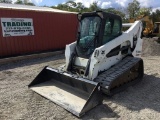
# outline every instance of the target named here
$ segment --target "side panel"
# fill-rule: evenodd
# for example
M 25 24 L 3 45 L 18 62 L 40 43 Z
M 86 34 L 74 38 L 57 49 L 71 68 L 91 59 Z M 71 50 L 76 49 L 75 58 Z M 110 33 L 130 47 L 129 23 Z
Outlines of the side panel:
M 66 70 L 67 69 L 70 63 L 72 55 L 72 53 L 74 53 L 76 45 L 76 42 L 73 42 L 73 43 L 66 45 L 65 52 L 65 56 L 66 64 L 65 62 L 66 66 Z
M 141 57 L 142 51 L 142 47 L 143 41 L 140 37 L 137 42 L 137 44 L 132 54 L 134 57 Z
M 141 56 L 142 44 L 141 34 L 142 30 L 142 25 L 141 21 L 136 21 L 129 29 L 120 36 L 107 43 L 100 47 L 95 49 L 94 53 L 92 54 L 90 67 L 89 74 L 88 78 L 92 80 L 97 77 L 98 73 L 105 70 L 109 69 L 112 66 L 119 62 L 119 61 L 125 56 L 121 54 L 121 52 L 117 55 L 110 57 L 107 56 L 109 52 L 118 46 L 124 44 L 126 42 L 128 43 L 129 41 L 129 48 L 133 49 L 134 50 L 129 53 L 135 57 L 139 57 Z M 135 39 L 136 38 L 138 39 Z M 99 54 L 96 54 L 97 53 Z

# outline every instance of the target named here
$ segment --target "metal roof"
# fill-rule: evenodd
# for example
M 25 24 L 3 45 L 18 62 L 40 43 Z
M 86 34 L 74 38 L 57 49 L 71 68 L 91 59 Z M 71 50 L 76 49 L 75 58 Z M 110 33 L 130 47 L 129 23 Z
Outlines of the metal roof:
M 76 14 L 76 12 L 71 12 L 60 10 L 47 7 L 43 7 L 33 6 L 25 5 L 11 4 L 0 3 L 0 9 L 12 9 L 25 10 L 40 11 L 52 12 L 65 13 L 72 13 Z

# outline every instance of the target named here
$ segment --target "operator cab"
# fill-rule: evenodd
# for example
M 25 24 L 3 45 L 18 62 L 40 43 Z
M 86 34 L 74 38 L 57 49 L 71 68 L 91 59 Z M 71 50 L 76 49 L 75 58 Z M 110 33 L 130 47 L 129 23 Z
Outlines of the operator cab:
M 97 12 L 89 13 L 84 13 L 83 16 L 80 14 L 78 14 L 79 26 L 77 42 L 76 49 L 77 56 L 80 57 L 89 59 L 92 53 L 94 52 L 95 48 L 99 47 L 107 43 L 115 38 L 120 35 L 121 35 L 122 31 L 121 32 L 122 24 L 122 20 L 120 16 L 109 13 L 104 12 L 100 11 L 95 11 Z
M 90 58 L 95 49 L 107 43 L 112 40 L 118 36 L 120 36 L 122 32 L 121 30 L 122 26 L 122 20 L 120 16 L 109 13 L 104 12 L 100 11 L 95 11 L 97 12 L 88 13 L 78 14 L 79 25 L 77 41 L 76 48 L 75 52 L 72 58 L 73 63 L 70 68 L 70 71 L 76 72 L 78 74 L 87 76 L 88 73 L 87 72 L 89 69 L 90 62 Z

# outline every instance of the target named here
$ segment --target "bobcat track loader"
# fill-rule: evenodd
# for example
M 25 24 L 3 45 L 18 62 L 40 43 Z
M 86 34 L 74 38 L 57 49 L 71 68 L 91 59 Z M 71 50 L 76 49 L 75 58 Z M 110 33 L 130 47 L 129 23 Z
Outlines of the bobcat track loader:
M 66 109 L 75 115 L 79 117 L 83 115 L 88 111 L 93 108 L 102 103 L 103 98 L 102 93 L 109 95 L 112 95 L 138 82 L 142 79 L 143 75 L 143 60 L 140 58 L 142 50 L 142 41 L 141 37 L 142 27 L 142 21 L 135 21 L 127 31 L 123 32 L 121 31 L 122 27 L 122 20 L 120 16 L 100 11 L 95 12 L 78 14 L 79 26 L 77 38 L 76 42 L 66 45 L 65 55 L 66 61 L 65 66 L 60 67 L 59 69 L 55 69 L 50 67 L 45 67 L 33 81 L 29 84 L 29 88 L 59 105 Z

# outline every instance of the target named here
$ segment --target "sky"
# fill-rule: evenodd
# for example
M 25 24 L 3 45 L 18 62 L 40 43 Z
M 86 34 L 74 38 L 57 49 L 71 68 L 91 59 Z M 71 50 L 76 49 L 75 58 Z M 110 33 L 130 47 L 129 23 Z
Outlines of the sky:
M 112 7 L 114 8 L 127 7 L 128 3 L 134 1 L 132 0 L 72 0 L 76 2 L 81 2 L 83 3 L 85 7 L 89 7 L 89 5 L 95 1 L 97 1 L 99 6 L 102 8 L 107 8 Z M 53 6 L 64 3 L 69 0 L 30 0 L 38 6 L 45 6 L 43 5 L 49 6 Z M 139 1 L 141 6 L 148 7 L 152 7 L 154 9 L 159 8 L 160 10 L 160 0 L 137 0 Z

